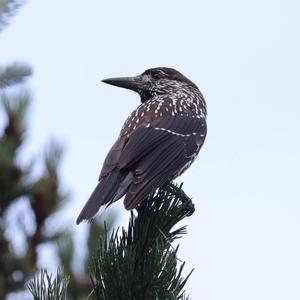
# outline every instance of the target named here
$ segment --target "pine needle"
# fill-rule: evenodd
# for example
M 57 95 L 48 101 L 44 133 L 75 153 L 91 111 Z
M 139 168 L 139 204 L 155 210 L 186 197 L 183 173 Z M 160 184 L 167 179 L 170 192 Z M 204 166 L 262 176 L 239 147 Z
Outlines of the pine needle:
M 28 285 L 28 289 L 29 289 L 32 295 L 34 300 L 66 300 L 66 295 L 68 283 L 68 280 L 60 269 L 57 270 L 57 274 L 55 278 L 48 274 L 47 270 L 42 269 L 33 279 Z
M 183 219 L 194 212 L 194 207 L 192 201 L 182 190 L 180 186 L 169 183 L 144 200 L 137 208 L 138 215 L 136 217 L 132 212 L 127 231 L 123 228 L 115 230 L 110 236 L 106 232 L 105 237 L 100 239 L 97 253 L 93 257 L 90 266 L 92 274 L 91 278 L 97 300 L 137 300 L 141 299 L 146 300 L 158 299 L 164 300 L 187 299 L 185 294 L 184 287 L 191 273 L 186 277 L 182 277 L 184 263 L 178 264 L 177 252 L 178 246 L 174 248 L 172 242 L 186 232 L 186 226 L 173 230 L 174 226 Z

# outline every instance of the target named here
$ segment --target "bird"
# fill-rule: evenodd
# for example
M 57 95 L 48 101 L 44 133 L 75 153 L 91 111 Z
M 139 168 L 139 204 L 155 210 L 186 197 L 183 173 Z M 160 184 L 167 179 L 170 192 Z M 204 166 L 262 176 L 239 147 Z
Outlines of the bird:
M 133 210 L 150 194 L 166 183 L 181 175 L 194 161 L 204 143 L 207 132 L 207 111 L 205 99 L 196 84 L 175 69 L 166 67 L 158 67 L 146 70 L 140 75 L 132 77 L 123 77 L 104 79 L 103 83 L 131 90 L 139 94 L 141 103 L 129 116 L 125 122 L 118 137 L 105 158 L 98 182 L 96 187 L 77 218 L 77 224 L 84 220 L 89 222 L 98 213 L 102 212 L 110 205 L 124 196 L 124 205 L 127 210 Z

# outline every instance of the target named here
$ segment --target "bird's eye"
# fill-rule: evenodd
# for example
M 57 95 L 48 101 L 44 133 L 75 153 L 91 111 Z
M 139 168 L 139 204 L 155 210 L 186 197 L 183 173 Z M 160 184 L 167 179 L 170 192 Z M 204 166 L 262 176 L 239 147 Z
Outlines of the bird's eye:
M 153 72 L 152 75 L 153 78 L 157 80 L 163 77 L 162 76 L 161 74 L 157 72 Z

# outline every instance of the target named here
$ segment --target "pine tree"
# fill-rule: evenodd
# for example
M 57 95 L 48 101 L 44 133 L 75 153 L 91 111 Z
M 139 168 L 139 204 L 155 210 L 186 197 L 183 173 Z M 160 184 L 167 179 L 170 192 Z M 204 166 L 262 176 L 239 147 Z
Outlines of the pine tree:
M 174 248 L 172 243 L 186 232 L 186 226 L 173 229 L 180 221 L 194 212 L 194 206 L 190 198 L 186 196 L 182 188 L 170 183 L 158 189 L 154 194 L 148 196 L 137 208 L 137 217 L 132 212 L 127 231 L 123 228 L 121 234 L 117 230 L 111 234 L 111 238 L 100 238 L 98 250 L 91 263 L 91 271 L 94 290 L 97 300 L 126 300 L 152 300 L 157 299 L 166 300 L 185 299 L 184 286 L 191 273 L 185 278 L 181 277 L 184 263 L 180 263 L 177 255 L 179 246 Z
M 40 175 L 34 176 L 34 166 L 33 162 L 39 159 L 27 155 L 25 160 L 24 150 L 28 129 L 27 121 L 28 117 L 28 110 L 32 102 L 30 92 L 23 85 L 33 72 L 27 64 L 21 63 L 13 63 L 6 66 L 0 66 L 0 299 L 6 299 L 9 294 L 22 290 L 27 282 L 37 270 L 37 262 L 39 255 L 38 247 L 47 244 L 57 245 L 57 254 L 65 271 L 71 279 L 69 284 L 68 299 L 83 299 L 91 291 L 92 287 L 87 270 L 87 263 L 83 267 L 85 273 L 78 276 L 73 272 L 72 263 L 74 253 L 72 235 L 67 232 L 56 232 L 51 235 L 47 234 L 46 225 L 48 219 L 57 212 L 66 200 L 66 196 L 62 191 L 61 183 L 59 175 L 59 168 L 62 155 L 62 148 L 57 142 L 50 142 L 46 148 L 43 159 L 40 163 L 43 167 Z M 0 32 L 8 25 L 10 20 L 24 1 L 0 0 Z M 89 241 L 95 241 L 104 231 L 104 227 L 95 221 L 89 230 Z M 15 246 L 14 235 L 11 231 L 11 227 L 17 228 L 24 241 L 22 251 Z M 27 202 L 28 210 L 16 215 L 13 220 L 11 216 L 21 202 Z M 33 229 L 29 231 L 26 221 L 29 215 L 33 217 L 31 221 Z M 94 243 L 90 242 L 89 247 Z
M 181 187 L 170 183 L 158 189 L 154 194 L 148 196 L 137 208 L 137 216 L 132 211 L 127 231 L 123 228 L 120 233 L 118 229 L 113 231 L 109 237 L 108 232 L 99 239 L 98 249 L 94 254 L 90 253 L 91 257 L 90 264 L 91 280 L 93 284 L 93 289 L 89 295 L 94 294 L 95 300 L 181 300 L 188 299 L 183 288 L 191 273 L 184 278 L 182 274 L 184 265 L 177 256 L 179 247 L 174 247 L 172 243 L 186 233 L 186 226 L 173 229 L 184 218 L 193 214 L 194 206 L 190 198 L 186 196 Z M 42 288 L 47 285 L 45 279 L 39 281 L 35 280 L 30 285 L 30 289 L 33 295 L 39 295 Z M 66 286 L 67 278 L 59 276 L 60 286 L 57 290 L 62 290 Z M 56 300 L 63 300 L 67 298 L 49 298 L 45 288 L 45 294 L 35 300 L 51 299 Z
M 48 236 L 45 232 L 45 223 L 49 216 L 56 212 L 59 206 L 64 201 L 64 196 L 60 190 L 60 184 L 57 170 L 61 156 L 62 151 L 59 145 L 55 144 L 50 144 L 45 153 L 43 164 L 43 173 L 38 177 L 33 180 L 32 171 L 31 158 L 28 163 L 22 164 L 19 158 L 26 135 L 26 116 L 30 101 L 30 94 L 25 90 L 8 90 L 8 85 L 11 89 L 26 78 L 30 73 L 30 68 L 24 65 L 16 64 L 1 69 L 0 73 L 1 99 L 1 104 L 3 111 L 3 115 L 6 120 L 3 131 L 0 135 L 0 254 L 0 299 L 5 299 L 6 295 L 23 288 L 26 281 L 36 268 L 39 246 L 48 242 L 53 242 L 53 236 Z M 27 201 L 30 207 L 31 215 L 33 214 L 35 224 L 33 232 L 29 232 L 24 221 L 26 212 L 17 216 L 17 220 L 11 220 L 9 211 L 12 211 L 20 201 Z M 8 232 L 12 222 L 20 231 L 25 241 L 23 254 L 19 251 L 14 245 L 13 236 Z

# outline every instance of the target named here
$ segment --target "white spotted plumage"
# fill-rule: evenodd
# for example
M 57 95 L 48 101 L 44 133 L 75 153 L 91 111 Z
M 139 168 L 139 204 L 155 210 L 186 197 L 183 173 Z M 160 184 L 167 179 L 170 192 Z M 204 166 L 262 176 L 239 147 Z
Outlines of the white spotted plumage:
M 206 118 L 206 111 L 204 99 L 200 91 L 199 90 L 184 83 L 174 81 L 176 82 L 172 85 L 168 86 L 164 86 L 164 93 L 160 92 L 160 87 L 156 85 L 156 90 L 153 90 L 153 97 L 149 100 L 140 104 L 136 110 L 129 116 L 124 125 L 120 135 L 125 135 L 129 137 L 132 131 L 136 129 L 139 126 L 145 126 L 143 119 L 147 121 L 146 125 L 150 124 L 155 119 L 167 115 L 174 116 L 178 115 L 183 116 L 188 115 L 192 118 Z

